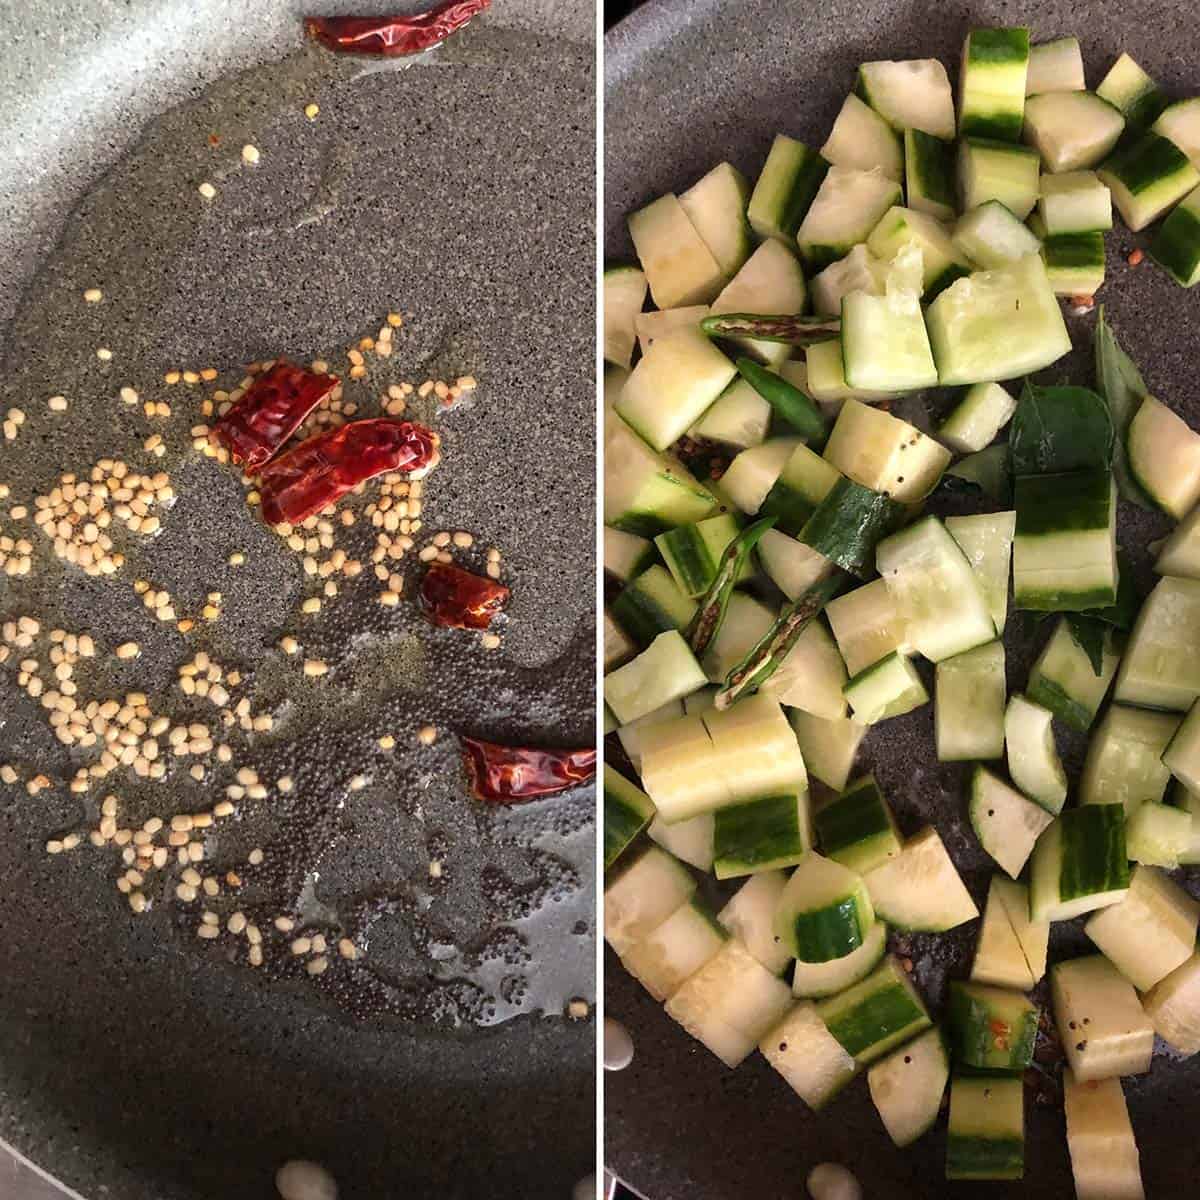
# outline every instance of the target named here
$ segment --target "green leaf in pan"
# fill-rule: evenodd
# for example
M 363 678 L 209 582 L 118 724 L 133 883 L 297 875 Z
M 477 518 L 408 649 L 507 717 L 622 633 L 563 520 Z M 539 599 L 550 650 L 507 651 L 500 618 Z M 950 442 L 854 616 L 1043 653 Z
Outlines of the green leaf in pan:
M 1120 496 L 1141 507 L 1152 510 L 1154 506 L 1128 469 L 1125 444 L 1128 427 L 1148 390 L 1136 365 L 1118 344 L 1105 317 L 1104 307 L 1100 306 L 1094 340 L 1095 371 L 1097 386 L 1108 407 L 1115 433 L 1113 468 Z
M 1010 429 L 1009 444 L 1012 473 L 1017 476 L 1093 470 L 1109 470 L 1112 464 L 1114 439 L 1113 424 L 1107 406 L 1100 396 L 1086 388 L 1067 386 L 1043 387 L 1026 380 Z

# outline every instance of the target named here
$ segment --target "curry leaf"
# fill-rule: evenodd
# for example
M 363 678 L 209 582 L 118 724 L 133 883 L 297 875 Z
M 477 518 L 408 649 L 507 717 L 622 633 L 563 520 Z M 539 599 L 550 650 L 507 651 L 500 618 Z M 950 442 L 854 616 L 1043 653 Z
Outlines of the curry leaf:
M 1112 420 L 1105 402 L 1089 389 L 1074 386 L 1042 387 L 1026 380 L 1010 429 L 1009 444 L 1013 474 L 1018 476 L 1089 470 L 1109 470 L 1112 462 L 1114 437 Z
M 1099 676 L 1102 670 L 1104 645 L 1107 632 L 1107 625 L 1094 618 L 1078 614 L 1068 614 L 1066 620 L 1071 635 L 1077 646 L 1085 652 L 1095 675 Z
M 1104 309 L 1101 305 L 1094 340 L 1095 370 L 1097 385 L 1108 407 L 1116 437 L 1113 466 L 1119 493 L 1125 499 L 1146 509 L 1154 507 L 1128 468 L 1125 444 L 1128 427 L 1148 390 L 1137 367 L 1117 342 L 1105 318 Z

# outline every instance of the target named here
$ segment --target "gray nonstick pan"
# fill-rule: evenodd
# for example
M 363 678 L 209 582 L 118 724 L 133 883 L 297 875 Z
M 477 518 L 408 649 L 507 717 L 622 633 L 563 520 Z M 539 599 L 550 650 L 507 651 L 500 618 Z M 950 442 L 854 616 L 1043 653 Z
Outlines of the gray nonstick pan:
M 303 35 L 308 6 L 289 0 L 25 0 L 0 4 L 2 122 L 7 153 L 0 174 L 0 405 L 16 436 L 0 440 L 4 552 L 30 558 L 28 573 L 0 575 L 0 624 L 14 622 L 0 678 L 0 964 L 0 1139 L 90 1200 L 236 1200 L 274 1196 L 273 1171 L 288 1159 L 316 1159 L 337 1177 L 342 1197 L 565 1197 L 593 1165 L 594 792 L 590 785 L 514 808 L 472 798 L 457 735 L 521 746 L 591 747 L 594 727 L 594 42 L 592 5 L 499 0 L 450 44 L 405 64 L 334 55 Z M 382 497 L 378 480 L 345 502 L 359 520 L 337 536 L 367 567 L 330 596 L 302 561 L 329 548 L 294 547 L 265 527 L 235 469 L 202 452 L 205 398 L 235 387 L 251 362 L 326 359 L 361 416 L 379 416 L 389 388 L 441 436 L 441 465 L 423 481 L 421 527 L 403 559 L 384 557 L 403 585 L 377 579 L 368 506 Z M 70 682 L 79 706 L 112 697 L 175 722 L 210 724 L 214 750 L 176 758 L 163 732 L 161 779 L 121 766 L 77 792 L 69 782 L 97 758 L 94 745 L 58 740 L 21 660 L 38 656 L 62 698 L 62 630 L 79 652 Z M 132 473 L 168 472 L 176 502 L 159 504 L 160 531 L 112 520 L 116 573 L 86 574 L 33 519 L 38 499 L 112 471 L 119 460 Z M 423 549 L 437 531 L 472 534 L 449 545 L 458 563 L 484 575 L 492 546 L 511 596 L 492 645 L 470 630 L 434 627 L 418 604 Z M 119 825 L 140 833 L 151 820 L 212 811 L 235 787 L 235 811 L 206 827 L 195 902 L 174 856 L 121 894 L 122 848 L 90 843 L 115 795 Z M 223 667 L 223 688 L 274 720 L 251 730 L 181 685 L 199 653 Z M 469 377 L 476 389 L 421 395 L 421 382 Z M 417 4 L 316 5 L 326 14 L 418 8 Z M 390 357 L 368 346 L 361 379 L 352 354 L 391 328 Z M 253 960 L 237 911 L 260 931 L 263 965 Z M 209 908 L 220 936 L 196 935 Z
M 630 258 L 624 215 L 666 191 L 681 190 L 723 158 L 754 178 L 777 131 L 820 146 L 862 60 L 939 57 L 955 79 L 962 38 L 972 26 L 1029 25 L 1038 41 L 1074 33 L 1081 41 L 1090 87 L 1125 49 L 1175 98 L 1197 92 L 1200 43 L 1180 8 L 1157 0 L 1121 4 L 950 3 L 933 6 L 902 0 L 804 5 L 755 0 L 650 0 L 606 35 L 605 221 L 607 258 Z M 944 1180 L 945 1120 L 906 1152 L 892 1147 L 861 1080 L 814 1116 L 757 1053 L 731 1073 L 673 1023 L 608 952 L 606 958 L 606 1011 L 629 1028 L 637 1051 L 629 1069 L 606 1075 L 606 1164 L 651 1200 L 800 1196 L 808 1169 L 828 1159 L 845 1163 L 856 1172 L 866 1197 L 911 1200 L 982 1195 L 1058 1199 L 1074 1195 L 1053 1057 L 1039 1086 L 1027 1091 L 1026 1177 L 1019 1183 L 949 1184 Z M 1099 296 L 1123 345 L 1141 367 L 1151 391 L 1200 424 L 1193 373 L 1198 301 L 1148 262 L 1131 268 L 1124 257 L 1147 240 L 1118 225 L 1108 244 L 1107 281 Z M 873 769 L 906 834 L 933 821 L 981 907 L 991 867 L 965 821 L 964 771 L 935 761 L 931 707 L 873 730 L 860 751 L 861 770 Z M 1200 1064 L 1158 1052 L 1149 1074 L 1124 1081 L 1148 1197 L 1177 1197 L 1194 1190 L 1200 1154 L 1187 1122 L 1200 1108 Z M 915 977 L 933 1006 L 941 1006 L 947 978 L 967 975 L 978 925 L 973 923 L 945 937 L 911 936 L 893 948 L 913 960 Z M 1119 538 L 1134 553 L 1141 594 L 1150 587 L 1148 543 L 1165 534 L 1170 522 L 1121 504 Z M 1006 635 L 1010 692 L 1023 686 L 1029 662 L 1047 635 L 1027 618 L 1010 621 Z M 1090 385 L 1093 313 L 1067 316 L 1076 351 L 1046 375 Z M 1050 959 L 1067 957 L 1090 946 L 1076 922 L 1054 926 Z M 1082 744 L 1061 744 L 1071 778 L 1082 762 Z M 1200 896 L 1200 875 L 1193 868 L 1177 874 L 1191 894 Z

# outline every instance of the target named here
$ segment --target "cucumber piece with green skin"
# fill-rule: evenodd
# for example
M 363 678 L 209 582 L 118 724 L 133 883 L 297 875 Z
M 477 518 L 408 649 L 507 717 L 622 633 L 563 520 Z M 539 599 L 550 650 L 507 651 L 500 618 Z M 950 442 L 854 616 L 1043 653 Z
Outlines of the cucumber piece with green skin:
M 676 195 L 668 193 L 628 217 L 629 232 L 656 308 L 666 309 L 711 302 L 723 286 L 724 278 L 720 265 L 686 214 Z
M 728 162 L 720 162 L 691 187 L 679 195 L 679 204 L 713 256 L 726 280 L 733 278 L 751 254 L 755 242 L 745 213 L 751 192 L 745 177 Z
M 1012 504 L 1012 477 L 1009 447 L 1005 444 L 995 444 L 981 451 L 964 457 L 947 469 L 945 479 L 955 488 L 979 493 L 994 503 L 1008 505 Z
M 1115 547 L 1116 495 L 1110 472 L 1106 470 L 1018 476 L 1015 481 L 1016 526 L 1013 547 L 1014 602 L 1017 608 L 1045 611 L 1077 611 L 1114 604 L 1117 594 L 1118 572 Z
M 821 412 L 813 402 L 801 389 L 784 377 L 743 356 L 737 359 L 736 366 L 739 373 L 766 400 L 782 422 L 791 427 L 798 435 L 816 440 L 822 439 L 825 432 L 825 423 Z
M 960 217 L 956 224 L 952 240 L 957 251 L 972 263 L 983 269 L 1002 267 L 1031 253 L 1039 253 L 1040 240 L 998 200 L 990 200 Z
M 800 861 L 811 847 L 810 818 L 808 808 L 808 794 L 806 790 L 757 798 L 721 808 L 714 814 L 713 869 L 718 879 L 727 879 L 794 865 Z
M 862 945 L 875 920 L 872 904 L 862 880 L 856 873 L 834 861 L 812 851 L 800 862 L 781 894 L 776 906 L 774 930 L 782 945 L 797 959 L 810 963 L 823 963 L 844 957 Z
M 986 1078 L 956 1076 L 951 1079 L 946 1159 L 946 1178 L 952 1180 L 1009 1180 L 1022 1178 L 1024 1173 L 1024 1085 L 1020 1079 Z
M 793 537 L 799 534 L 807 521 L 841 478 L 839 472 L 822 457 L 805 445 L 798 445 L 792 451 L 756 512 L 761 516 L 777 516 L 774 528 Z
M 1019 942 L 1035 984 L 1041 980 L 1045 974 L 1048 954 L 1049 922 L 1033 920 L 1031 914 L 1029 890 L 1025 885 L 994 876 L 992 883 L 992 890 L 1005 910 Z
M 1073 171 L 1055 175 L 1043 175 L 1040 180 L 1040 190 L 1038 208 L 1048 235 L 1099 232 L 1106 232 L 1112 228 L 1112 204 L 1110 191 L 1093 171 Z
M 825 611 L 841 654 L 849 672 L 855 675 L 878 662 L 894 651 L 908 652 L 907 631 L 885 582 L 878 579 L 836 597 L 827 604 Z
M 1030 47 L 1028 28 L 971 29 L 964 42 L 961 59 L 959 81 L 958 130 L 960 137 L 977 136 L 1014 141 L 1021 135 Z
M 644 272 L 631 265 L 620 265 L 606 268 L 603 275 L 603 352 L 605 361 L 626 369 L 630 367 L 635 341 L 634 323 L 645 302 L 647 283 Z
M 655 452 L 623 421 L 614 417 L 606 427 L 604 462 L 604 524 L 649 538 L 664 529 L 708 516 L 715 504 L 714 496 L 695 479 L 679 460 L 672 456 Z
M 894 817 L 873 776 L 867 775 L 857 780 L 839 796 L 829 801 L 814 813 L 814 823 L 821 850 L 827 857 L 860 874 L 867 872 L 900 853 L 901 843 Z
M 1038 921 L 1063 921 L 1120 902 L 1128 892 L 1129 870 L 1126 853 L 1124 809 L 1118 804 L 1094 804 L 1064 811 L 1040 836 L 1032 854 L 1030 901 L 1031 917 Z
M 604 615 L 603 646 L 604 650 L 604 670 L 606 674 L 627 662 L 636 655 L 638 648 L 633 641 L 613 616 L 610 610 L 606 608 Z
M 779 703 L 795 710 L 802 710 L 827 720 L 834 720 L 845 716 L 846 710 L 843 688 L 848 678 L 845 665 L 830 634 L 818 617 L 812 620 L 800 635 L 777 669 L 762 686 L 761 691 L 777 699 Z
M 910 1145 L 932 1127 L 938 1116 L 949 1075 L 949 1057 L 941 1029 L 934 1027 L 872 1065 L 867 1072 L 868 1086 L 872 1100 L 893 1143 L 900 1148 Z
M 1060 296 L 1090 296 L 1100 289 L 1105 277 L 1105 249 L 1103 232 L 1050 235 L 1044 239 L 1041 251 L 1053 291 Z
M 803 312 L 807 301 L 807 287 L 802 267 L 795 253 L 780 241 L 769 239 L 758 247 L 728 284 L 713 301 L 710 310 L 712 315 L 751 313 L 763 315 L 789 315 Z M 737 337 L 732 340 L 755 358 L 767 364 L 778 364 L 789 357 L 790 347 L 784 343 L 759 339 Z
M 1004 751 L 1005 661 L 1003 643 L 994 641 L 937 663 L 935 678 L 935 739 L 938 760 L 943 762 L 1002 758 Z
M 829 168 L 796 235 L 802 258 L 812 271 L 819 270 L 846 255 L 855 244 L 865 240 L 884 213 L 901 199 L 900 184 L 879 172 L 871 172 L 836 166 Z
M 876 259 L 865 244 L 859 244 L 852 249 L 847 256 L 827 266 L 811 280 L 810 293 L 814 313 L 840 316 L 843 297 L 851 292 L 860 291 L 873 295 L 882 294 L 886 278 L 886 264 Z
M 793 965 L 792 980 L 793 994 L 799 997 L 818 999 L 838 994 L 861 980 L 878 966 L 886 950 L 887 925 L 883 922 L 876 920 L 860 946 L 849 954 L 840 958 L 821 963 L 808 963 L 797 959 Z
M 962 210 L 966 212 L 992 201 L 1001 203 L 1020 220 L 1024 220 L 1034 208 L 1038 198 L 1038 182 L 1040 163 L 1038 152 L 1030 147 L 981 137 L 969 137 L 960 142 L 957 167 L 959 193 Z
M 876 565 L 906 626 L 909 641 L 916 651 L 935 663 L 993 640 L 996 631 L 978 577 L 957 543 L 937 517 L 928 516 L 879 542 L 876 552 Z
M 674 699 L 679 699 L 707 683 L 699 664 L 678 631 L 672 630 L 658 635 L 646 650 L 629 663 L 606 676 L 604 681 L 605 701 L 622 724 L 631 722 Z
M 759 559 L 765 573 L 789 600 L 795 601 L 812 586 L 832 573 L 834 565 L 820 553 L 790 537 L 773 529 L 763 534 L 758 546 Z
M 807 773 L 792 730 L 778 703 L 769 695 L 756 695 L 744 699 L 730 709 L 708 709 L 700 716 L 711 739 L 722 771 L 726 774 L 733 800 L 807 788 Z
M 1046 276 L 1044 263 L 1036 256 L 1028 256 L 1006 267 L 976 273 L 951 285 L 934 300 L 925 314 L 942 387 L 1016 378 L 1048 366 L 1070 351 L 1071 345 L 1059 303 Z
M 642 740 L 641 785 L 655 803 L 660 819 L 665 823 L 675 823 L 713 811 L 734 799 L 721 757 L 714 746 L 700 713 L 653 725 Z
M 622 866 L 618 874 L 606 881 L 604 896 L 604 933 L 607 941 L 620 956 L 625 953 L 696 893 L 697 882 L 682 864 L 656 846 L 651 846 Z
M 749 1055 L 763 1036 L 777 1025 L 792 1004 L 790 988 L 765 968 L 735 939 L 729 939 L 715 955 L 677 990 L 666 1003 L 666 1013 L 731 1068 L 735 1067 Z
M 727 497 L 746 515 L 756 515 L 797 448 L 803 447 L 802 439 L 793 437 L 772 439 L 741 452 L 733 459 L 721 480 L 722 489 Z
M 615 412 L 654 449 L 663 451 L 687 431 L 703 414 L 734 377 L 735 365 L 697 328 L 681 328 L 656 340 L 640 360 L 627 380 L 615 405 Z
M 649 824 L 655 813 L 653 802 L 643 791 L 606 763 L 604 769 L 604 866 L 607 871 Z
M 1200 164 L 1200 99 L 1195 97 L 1175 102 L 1167 106 L 1151 126 L 1152 131 L 1169 139 L 1183 151 L 1194 165 Z
M 1162 762 L 1187 789 L 1200 793 L 1200 701 L 1192 704 L 1187 714 L 1176 730 L 1162 755 Z
M 656 561 L 656 551 L 649 539 L 621 530 L 606 526 L 604 530 L 604 570 L 622 582 L 628 583 Z
M 775 137 L 750 199 L 746 214 L 753 230 L 761 239 L 775 238 L 792 244 L 830 165 L 817 153 L 795 139 L 780 134 Z
M 928 702 L 929 697 L 920 678 L 908 658 L 898 652 L 894 652 L 852 676 L 843 688 L 843 693 L 852 711 L 853 720 L 865 726 L 893 717 L 903 715 Z
M 937 59 L 899 61 L 885 60 L 860 64 L 855 87 L 855 92 L 896 131 L 916 130 L 943 139 L 953 139 L 956 131 L 953 95 L 945 68 Z
M 847 382 L 844 371 L 844 354 L 840 338 L 815 344 L 806 348 L 806 368 L 807 392 L 814 399 L 826 405 L 835 405 L 851 399 L 875 402 L 894 398 L 898 393 L 892 391 L 886 392 L 851 388 Z
M 646 831 L 649 838 L 675 857 L 704 872 L 711 872 L 713 856 L 713 814 L 705 813 L 698 816 L 669 824 L 656 814 Z
M 616 732 L 623 750 L 636 771 L 640 772 L 641 762 L 641 749 L 648 730 L 655 724 L 685 715 L 680 700 L 672 700 L 650 713 L 618 728 Z
M 1182 519 L 1200 500 L 1200 435 L 1191 429 L 1183 419 L 1155 398 L 1147 395 L 1130 423 L 1126 436 L 1126 446 L 1130 470 L 1141 487 L 1157 505 L 1177 520 Z
M 776 938 L 774 931 L 774 911 L 787 881 L 788 874 L 780 869 L 752 874 L 726 903 L 717 916 L 718 921 L 729 934 L 739 940 L 755 958 L 774 975 L 782 976 L 791 960 L 789 952 Z
M 1036 981 L 996 886 L 1004 882 L 1000 876 L 994 876 L 990 885 L 970 977 L 973 982 L 1026 992 L 1033 988 Z
M 1195 865 L 1200 863 L 1200 793 L 1193 792 L 1176 781 L 1171 786 L 1168 792 L 1167 803 L 1191 815 L 1191 837 L 1187 849 L 1179 855 L 1180 865 Z
M 812 776 L 834 789 L 839 791 L 844 788 L 852 769 L 859 745 L 866 733 L 866 726 L 848 717 L 829 719 L 821 718 L 794 708 L 789 717 L 808 771 Z
M 743 592 L 734 592 L 729 599 L 725 618 L 700 658 L 708 683 L 721 684 L 730 672 L 773 626 L 778 614 L 775 609 Z
M 854 399 L 848 399 L 842 406 L 824 449 L 823 457 L 849 479 L 864 487 L 904 504 L 917 503 L 933 489 L 951 459 L 950 451 L 907 422 Z
M 889 179 L 900 180 L 903 175 L 902 141 L 893 127 L 857 95 L 850 93 L 845 99 L 827 140 L 820 150 L 821 156 L 833 166 L 867 172 L 878 172 Z
M 957 196 L 953 141 L 939 138 L 915 129 L 908 129 L 904 131 L 905 191 L 909 207 L 941 221 L 952 221 L 956 210 Z
M 1031 46 L 1026 81 L 1026 97 L 1056 92 L 1084 91 L 1086 85 L 1080 44 L 1076 37 L 1068 36 L 1049 42 Z
M 1104 634 L 1101 671 L 1096 673 L 1086 651 L 1076 642 L 1066 618 L 1060 617 L 1049 640 L 1031 667 L 1026 692 L 1029 699 L 1047 709 L 1072 728 L 1085 732 L 1089 729 L 1112 682 L 1120 659 L 1120 640 L 1111 630 Z
M 1085 169 L 1102 161 L 1116 144 L 1125 128 L 1125 119 L 1120 110 L 1096 94 L 1085 91 L 1071 91 L 1032 96 L 1025 101 L 1024 141 L 1037 148 L 1048 172 L 1055 173 Z
M 1080 782 L 1080 797 L 1083 804 L 1121 804 L 1128 818 L 1144 803 L 1161 801 L 1170 776 L 1169 768 L 1162 762 L 1162 756 L 1179 726 L 1179 718 L 1171 714 L 1151 712 L 1115 703 L 1109 709 L 1090 742 Z
M 1148 801 L 1139 807 L 1129 819 L 1127 827 L 1127 851 L 1131 860 L 1144 865 L 1175 869 L 1192 844 L 1192 820 L 1188 812 L 1158 802 Z
M 1185 197 L 1167 217 L 1157 231 L 1149 249 L 1151 257 L 1171 275 L 1181 286 L 1189 288 L 1200 282 L 1200 186 Z
M 1114 697 L 1119 702 L 1179 712 L 1187 711 L 1200 695 L 1200 581 L 1164 576 L 1142 604 L 1117 675 Z
M 1053 819 L 1047 810 L 1008 785 L 982 766 L 975 766 L 971 779 L 968 808 L 970 822 L 983 848 L 1012 879 L 1017 878 L 1029 857 L 1038 838 Z
M 978 1069 L 1020 1072 L 1031 1064 L 1040 1011 L 1020 992 L 1000 987 L 954 980 L 950 982 L 947 1012 L 947 1024 L 956 1061 Z
M 1125 117 L 1129 128 L 1134 131 L 1143 129 L 1151 125 L 1166 107 L 1167 101 L 1155 82 L 1128 53 L 1122 52 L 1096 89 L 1097 95 L 1115 106 Z
M 1200 1051 L 1200 954 L 1193 953 L 1183 964 L 1161 981 L 1143 997 L 1144 1010 L 1151 1021 L 1157 1034 L 1179 1052 L 1190 1056 Z
M 1005 714 L 1005 738 L 1010 774 L 1018 789 L 1054 815 L 1061 812 L 1067 793 L 1067 781 L 1054 741 L 1051 712 L 1020 694 L 1010 697 Z
M 857 483 L 852 478 L 839 477 L 797 534 L 798 540 L 844 570 L 861 578 L 871 574 L 879 540 L 897 525 L 903 514 L 901 506 L 888 496 Z
M 665 567 L 656 563 L 645 570 L 627 585 L 610 606 L 613 617 L 627 633 L 639 651 L 647 648 L 660 633 L 685 629 L 696 609 L 695 602 L 682 591 L 675 579 Z
M 1155 572 L 1161 576 L 1173 576 L 1192 579 L 1200 579 L 1200 505 L 1179 523 L 1168 538 L 1162 543 L 1154 567 Z
M 978 916 L 979 912 L 935 829 L 930 825 L 902 844 L 901 853 L 865 875 L 864 881 L 879 916 L 895 928 L 918 931 L 944 932 Z
M 1167 138 L 1149 131 L 1119 147 L 1098 168 L 1097 175 L 1110 189 L 1113 201 L 1128 227 L 1135 232 L 1144 228 L 1166 212 L 1200 183 L 1200 174 L 1181 150 Z
M 1085 925 L 1085 931 L 1098 948 L 1139 991 L 1147 991 L 1190 958 L 1195 948 L 1200 905 L 1160 870 L 1152 866 L 1138 865 L 1132 873 L 1129 892 L 1124 900 L 1093 915 Z
M 739 376 L 721 394 L 689 431 L 689 436 L 695 439 L 720 443 L 740 450 L 760 445 L 767 439 L 772 415 L 771 407 L 753 387 Z
M 1002 634 L 1006 625 L 1011 557 L 1016 515 L 1013 510 L 1001 512 L 946 518 L 945 527 L 960 547 L 977 575 L 998 634 Z
M 1141 1175 L 1138 1150 L 1120 1081 L 1113 1079 L 1081 1084 L 1069 1069 L 1063 1071 L 1063 1089 L 1067 1137 L 1077 1200 L 1144 1200 L 1145 1193 Z
M 1050 970 L 1052 1001 L 1057 1028 L 1070 1069 L 1079 1083 L 1144 1073 L 1149 1070 L 1154 1040 L 1154 1029 L 1133 987 L 1103 955 L 1095 954 L 1056 963 Z
M 828 1030 L 813 1004 L 803 1003 L 793 1008 L 784 1019 L 761 1040 L 759 1048 L 768 1062 L 811 1109 L 820 1110 L 855 1077 L 859 1068 L 853 1057 L 847 1053 Z
M 740 531 L 740 520 L 729 514 L 722 514 L 693 524 L 679 526 L 656 536 L 655 544 L 664 562 L 683 594 L 691 599 L 703 595 L 715 577 L 723 553 Z M 739 581 L 749 578 L 754 574 L 748 561 L 739 577 Z
M 622 965 L 657 1001 L 665 1001 L 693 974 L 707 963 L 721 948 L 727 936 L 705 903 L 696 897 L 692 897 L 621 956 Z
M 894 956 L 889 955 L 870 975 L 838 995 L 824 1000 L 816 1005 L 816 1010 L 828 1030 L 859 1066 L 865 1066 L 885 1055 L 891 1049 L 930 1027 L 931 1021 L 922 999 Z
M 859 68 L 854 90 L 897 132 L 916 130 L 938 138 L 954 138 L 954 96 L 946 70 L 937 59 L 912 59 L 899 62 L 888 60 L 865 62 Z
M 941 223 L 927 214 L 897 205 L 888 210 L 871 232 L 866 243 L 868 251 L 883 263 L 891 263 L 899 252 L 907 246 L 914 245 L 920 249 L 922 257 L 922 296 L 929 300 L 956 279 L 969 273 L 969 265 Z
M 890 386 L 906 392 L 937 384 L 937 371 L 930 349 L 918 293 L 891 289 L 886 296 L 871 296 L 865 293 L 851 293 L 843 299 L 841 340 L 844 376 L 849 387 L 870 391 Z
M 637 314 L 634 319 L 634 330 L 637 336 L 639 349 L 643 355 L 655 341 L 679 329 L 695 327 L 709 314 L 709 305 L 696 305 L 666 310 L 654 310 Z

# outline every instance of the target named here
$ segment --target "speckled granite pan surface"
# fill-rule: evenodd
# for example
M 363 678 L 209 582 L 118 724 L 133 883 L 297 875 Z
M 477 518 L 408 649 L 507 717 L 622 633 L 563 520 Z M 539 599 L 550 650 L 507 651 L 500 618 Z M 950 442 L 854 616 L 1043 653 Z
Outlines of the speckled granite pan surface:
M 1200 41 L 1179 5 L 1152 0 L 1117 5 L 1016 2 L 932 5 L 893 0 L 872 3 L 780 4 L 765 0 L 650 0 L 606 36 L 605 221 L 607 256 L 629 257 L 624 215 L 667 190 L 681 190 L 723 158 L 755 177 L 775 133 L 784 132 L 820 147 L 862 60 L 939 57 L 955 79 L 962 38 L 971 26 L 1028 24 L 1038 42 L 1073 33 L 1081 39 L 1089 86 L 1095 86 L 1118 54 L 1125 49 L 1175 98 L 1200 92 Z M 944 1125 L 905 1152 L 893 1148 L 861 1082 L 814 1116 L 757 1053 L 733 1073 L 684 1034 L 607 952 L 606 1011 L 629 1025 L 637 1047 L 632 1067 L 606 1078 L 606 1162 L 652 1200 L 737 1200 L 749 1196 L 800 1196 L 808 1169 L 830 1158 L 853 1166 L 870 1200 L 936 1200 L 988 1196 L 1061 1198 L 1074 1195 L 1059 1095 L 1049 1087 L 1044 1106 L 1029 1093 L 1025 1179 L 1022 1183 L 950 1184 L 944 1181 Z M 1137 360 L 1151 390 L 1200 425 L 1194 374 L 1200 295 L 1180 289 L 1148 262 L 1132 270 L 1123 257 L 1149 237 L 1130 234 L 1118 221 L 1108 242 L 1108 280 L 1099 295 L 1122 344 Z M 861 768 L 873 769 L 906 834 L 934 821 L 982 908 L 991 867 L 966 823 L 963 787 L 967 771 L 935 761 L 931 705 L 870 734 L 859 756 Z M 1200 1168 L 1200 1148 L 1183 1130 L 1184 1115 L 1200 1111 L 1200 1066 L 1159 1053 L 1149 1075 L 1124 1081 L 1149 1198 L 1187 1195 Z M 911 936 L 900 950 L 914 959 L 916 978 L 931 1001 L 940 1005 L 948 975 L 967 973 L 978 924 L 943 937 Z M 1135 553 L 1142 592 L 1151 585 L 1146 544 L 1169 529 L 1169 521 L 1121 505 L 1119 539 Z M 1020 689 L 1045 634 L 1017 614 L 1006 631 L 1009 691 Z M 1092 316 L 1067 318 L 1076 350 L 1045 377 L 1089 383 Z M 1066 957 L 1091 945 L 1074 922 L 1054 929 L 1050 956 Z M 1083 742 L 1059 743 L 1073 779 L 1081 765 Z M 1193 895 L 1200 895 L 1200 873 L 1180 876 Z
M 67 473 L 117 454 L 139 469 L 169 470 L 179 496 L 158 538 L 130 543 L 125 571 L 107 580 L 66 567 L 28 519 L 34 562 L 29 576 L 0 579 L 0 619 L 35 613 L 50 627 L 90 631 L 100 651 L 77 675 L 81 698 L 143 689 L 174 707 L 176 670 L 200 649 L 241 671 L 278 719 L 271 737 L 230 736 L 237 758 L 195 783 L 179 764 L 155 789 L 115 774 L 81 798 L 64 785 L 88 754 L 56 743 L 40 705 L 17 686 L 16 659 L 0 668 L 0 761 L 14 764 L 22 782 L 0 789 L 0 1136 L 91 1200 L 263 1200 L 279 1163 L 298 1156 L 326 1163 L 347 1197 L 565 1197 L 593 1165 L 593 1024 L 562 1017 L 569 998 L 594 999 L 593 791 L 503 814 L 468 799 L 452 729 L 516 743 L 591 744 L 594 726 L 594 10 L 589 3 L 501 0 L 456 42 L 403 68 L 337 58 L 304 42 L 296 0 L 2 1 L 0 103 L 7 150 L 0 177 L 0 407 L 27 413 L 16 441 L 0 443 L 0 477 L 11 489 L 0 524 Z M 355 397 L 363 416 L 389 382 L 475 375 L 479 389 L 451 410 L 414 397 L 409 412 L 440 430 L 445 460 L 425 485 L 424 527 L 474 533 L 476 569 L 494 544 L 513 593 L 496 651 L 466 632 L 428 628 L 415 603 L 420 564 L 409 557 L 402 603 L 385 609 L 370 571 L 310 619 L 298 612 L 307 587 L 300 557 L 262 527 L 232 471 L 191 448 L 203 389 L 164 386 L 169 368 L 214 366 L 227 387 L 252 360 L 325 358 L 345 376 L 347 350 L 395 309 L 406 314 L 390 360 L 373 357 Z M 130 819 L 212 805 L 237 761 L 254 762 L 267 783 L 290 773 L 297 786 L 244 808 L 212 844 L 213 861 L 243 862 L 254 844 L 267 852 L 246 893 L 332 927 L 368 896 L 386 898 L 362 960 L 307 977 L 280 953 L 259 972 L 246 967 L 246 947 L 195 938 L 196 913 L 175 903 L 170 872 L 150 881 L 151 911 L 137 918 L 113 886 L 121 865 L 112 849 L 47 856 L 47 837 L 94 822 L 101 795 L 118 791 Z M 149 614 L 131 586 L 140 575 L 171 591 L 183 614 L 221 590 L 222 617 L 185 638 Z M 287 632 L 333 668 L 314 688 L 277 647 Z M 173 411 L 155 420 L 117 398 L 128 385 Z M 326 14 L 419 5 L 319 4 Z M 109 651 L 132 638 L 142 654 L 126 664 Z M 41 770 L 54 785 L 32 796 L 21 783 Z M 414 736 L 428 722 L 444 732 L 432 748 Z M 168 448 L 159 460 L 141 448 L 157 432 Z M 241 163 L 244 143 L 260 148 L 256 167 Z

